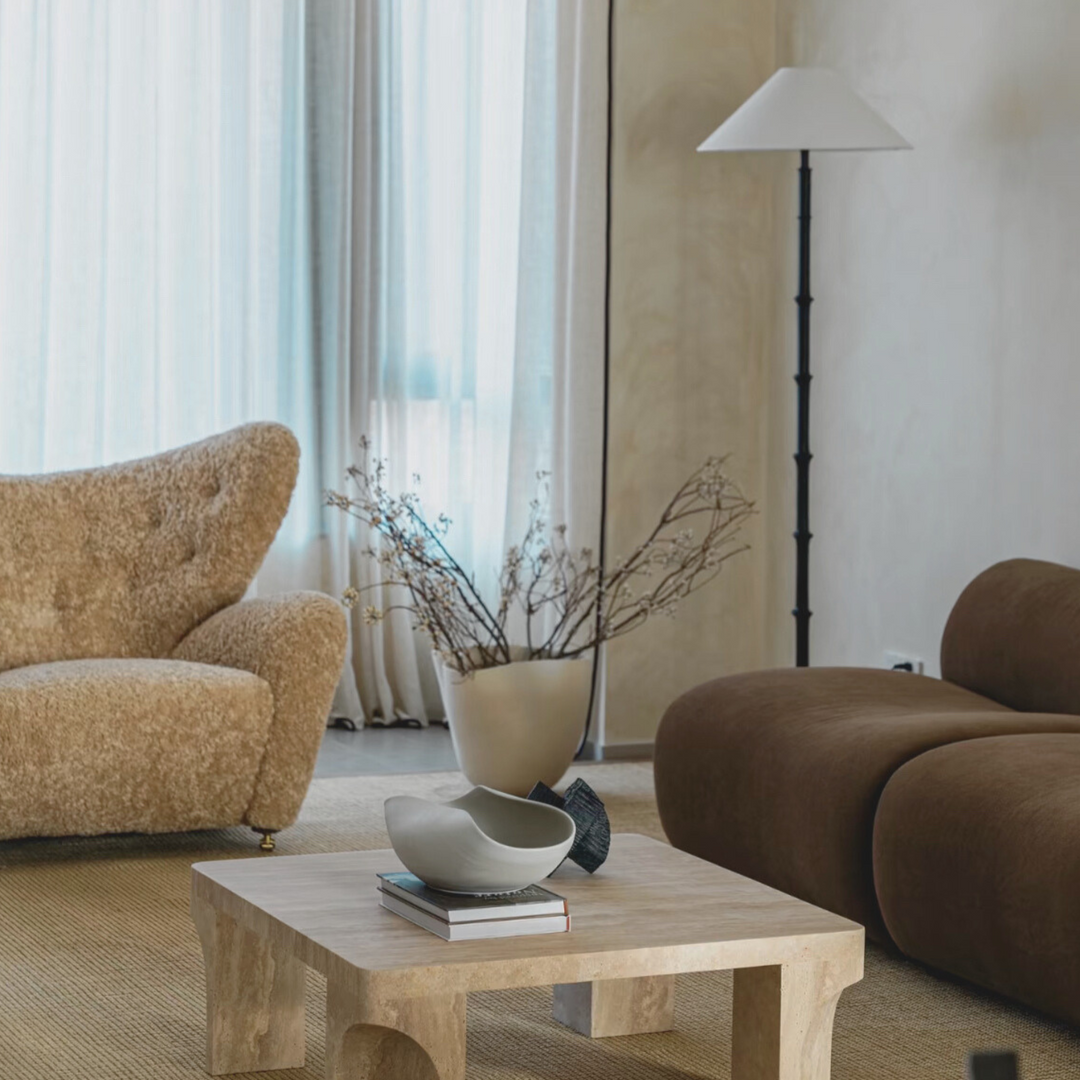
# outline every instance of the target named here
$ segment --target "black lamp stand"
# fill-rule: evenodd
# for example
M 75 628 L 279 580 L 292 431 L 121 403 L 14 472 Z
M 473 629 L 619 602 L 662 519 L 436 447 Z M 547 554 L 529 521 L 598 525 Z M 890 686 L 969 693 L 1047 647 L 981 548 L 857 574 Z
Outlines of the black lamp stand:
M 811 458 L 809 433 L 810 419 L 810 312 L 812 301 L 810 285 L 811 170 L 809 163 L 809 151 L 802 150 L 799 172 L 799 291 L 796 301 L 798 308 L 798 365 L 795 380 L 797 384 L 797 450 L 794 456 L 797 470 L 796 528 L 796 593 L 793 613 L 796 623 L 796 667 L 809 666 L 809 628 L 811 613 L 809 606 L 809 551 L 812 535 L 809 528 L 809 478 Z

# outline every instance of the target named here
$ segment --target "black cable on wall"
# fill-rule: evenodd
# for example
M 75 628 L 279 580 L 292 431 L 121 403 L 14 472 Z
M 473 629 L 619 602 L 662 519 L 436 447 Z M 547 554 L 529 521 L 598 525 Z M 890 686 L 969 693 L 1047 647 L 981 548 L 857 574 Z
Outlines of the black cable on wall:
M 598 631 L 602 624 L 603 600 L 603 582 L 606 569 L 606 550 L 608 485 L 610 374 L 610 328 L 612 237 L 612 159 L 614 92 L 614 38 L 615 0 L 609 0 L 607 39 L 607 88 L 605 270 L 603 350 L 601 483 L 598 560 L 600 589 L 597 606 L 596 625 Z M 600 669 L 600 644 L 594 651 L 589 701 L 583 735 L 574 759 L 579 759 L 589 739 L 594 707 L 596 703 Z

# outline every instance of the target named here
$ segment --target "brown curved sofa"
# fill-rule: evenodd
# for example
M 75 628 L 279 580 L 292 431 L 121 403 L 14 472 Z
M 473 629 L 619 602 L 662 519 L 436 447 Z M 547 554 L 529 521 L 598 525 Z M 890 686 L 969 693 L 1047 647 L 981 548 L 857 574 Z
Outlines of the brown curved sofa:
M 288 509 L 300 453 L 292 433 L 280 424 L 256 423 L 159 456 L 104 468 L 35 477 L 0 477 L 0 839 L 123 832 L 165 832 L 251 824 L 272 847 L 272 833 L 293 823 L 310 780 L 330 701 L 344 658 L 346 627 L 341 607 L 329 597 L 308 591 L 241 601 Z
M 699 686 L 674 702 L 660 723 L 654 759 L 660 818 L 673 845 L 863 923 L 871 937 L 935 967 L 1080 1024 L 1080 571 L 1044 562 L 1015 559 L 992 567 L 974 580 L 956 602 L 942 638 L 942 680 L 899 672 L 834 668 L 789 669 L 736 675 Z

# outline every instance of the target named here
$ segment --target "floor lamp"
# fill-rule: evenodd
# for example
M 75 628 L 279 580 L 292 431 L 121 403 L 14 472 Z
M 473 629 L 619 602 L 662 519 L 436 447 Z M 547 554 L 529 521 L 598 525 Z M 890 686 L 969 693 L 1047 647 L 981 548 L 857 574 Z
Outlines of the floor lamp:
M 810 409 L 810 259 L 811 151 L 899 150 L 911 148 L 909 143 L 851 90 L 841 77 L 829 70 L 818 68 L 781 68 L 699 147 L 699 151 L 799 151 L 799 272 L 798 315 L 797 414 L 796 586 L 794 615 L 796 624 L 796 667 L 809 665 L 809 549 L 811 534 L 809 529 Z

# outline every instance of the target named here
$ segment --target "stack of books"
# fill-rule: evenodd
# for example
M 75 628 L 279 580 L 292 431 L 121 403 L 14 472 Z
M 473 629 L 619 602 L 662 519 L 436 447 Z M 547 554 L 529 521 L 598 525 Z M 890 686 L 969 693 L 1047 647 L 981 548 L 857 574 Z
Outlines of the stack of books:
M 535 884 L 516 893 L 480 896 L 460 895 L 432 889 L 415 876 L 406 872 L 378 874 L 381 906 L 448 941 L 470 940 L 565 932 L 571 930 L 567 900 Z

